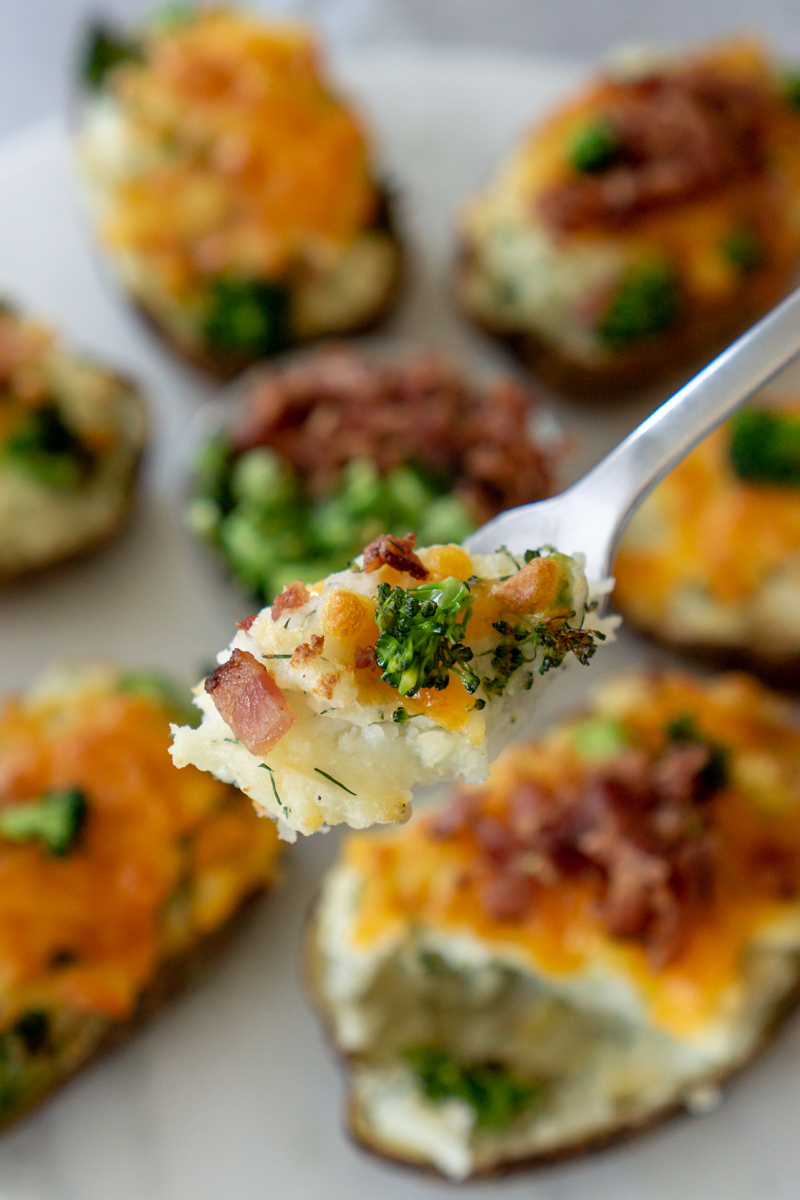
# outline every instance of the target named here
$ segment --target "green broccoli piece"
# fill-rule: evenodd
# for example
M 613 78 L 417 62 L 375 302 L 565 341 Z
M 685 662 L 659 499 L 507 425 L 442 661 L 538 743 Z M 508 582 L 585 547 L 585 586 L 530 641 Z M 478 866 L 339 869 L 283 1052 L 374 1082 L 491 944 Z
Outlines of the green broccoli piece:
M 621 142 L 618 134 L 613 125 L 607 118 L 601 117 L 585 124 L 575 132 L 569 147 L 569 161 L 574 168 L 583 173 L 593 174 L 602 172 L 611 166 L 618 160 L 621 149 Z
M 141 61 L 143 57 L 142 47 L 138 41 L 124 36 L 118 31 L 103 23 L 96 23 L 89 28 L 79 63 L 79 76 L 90 89 L 97 90 L 104 86 L 108 73 L 119 64 L 126 61 Z
M 230 277 L 221 277 L 210 283 L 205 318 L 203 324 L 203 335 L 210 350 L 226 354 L 255 358 L 276 353 L 287 345 L 289 336 L 289 309 L 287 289 L 282 284 Z
M 48 793 L 40 799 L 6 806 L 0 809 L 0 835 L 13 842 L 24 843 L 38 838 L 53 856 L 62 857 L 72 849 L 85 823 L 87 808 L 86 795 L 78 788 L 69 788 Z
M 197 726 L 202 716 L 190 700 L 188 689 L 181 688 L 165 675 L 153 669 L 139 668 L 125 672 L 119 677 L 117 685 L 120 692 L 139 697 L 165 710 L 181 723 Z
M 66 424 L 56 404 L 52 401 L 28 413 L 14 425 L 2 448 L 2 457 L 8 462 L 48 487 L 67 489 L 77 487 L 86 480 L 94 465 L 94 456 Z
M 594 761 L 611 758 L 630 747 L 630 741 L 623 723 L 614 719 L 600 716 L 592 716 L 576 724 L 572 730 L 572 744 L 577 754 L 585 760 Z
M 651 262 L 632 266 L 623 279 L 610 305 L 597 326 L 597 333 L 610 349 L 624 349 L 647 337 L 663 332 L 676 324 L 681 317 L 682 307 L 677 274 L 669 263 Z
M 759 408 L 745 408 L 737 413 L 729 423 L 729 458 L 736 475 L 746 483 L 768 485 L 800 486 L 800 414 Z
M 474 1109 L 476 1128 L 488 1132 L 498 1132 L 507 1128 L 516 1116 L 541 1098 L 541 1084 L 521 1078 L 500 1063 L 491 1062 L 468 1064 L 461 1063 L 448 1050 L 435 1046 L 424 1045 L 410 1048 L 404 1054 L 405 1059 L 417 1078 L 425 1098 L 436 1104 L 453 1098 L 462 1101 Z
M 468 692 L 473 693 L 481 682 L 468 665 L 473 651 L 462 642 L 471 613 L 472 601 L 469 585 L 449 576 L 443 581 L 406 589 L 380 583 L 376 602 L 376 620 L 379 630 L 376 646 L 376 659 L 383 672 L 381 678 L 405 696 L 412 695 L 422 688 L 445 689 L 449 683 L 451 670 L 459 674 Z
M 750 228 L 742 227 L 731 232 L 722 243 L 722 251 L 726 259 L 743 274 L 748 274 L 764 265 L 765 260 L 764 249 L 757 235 Z

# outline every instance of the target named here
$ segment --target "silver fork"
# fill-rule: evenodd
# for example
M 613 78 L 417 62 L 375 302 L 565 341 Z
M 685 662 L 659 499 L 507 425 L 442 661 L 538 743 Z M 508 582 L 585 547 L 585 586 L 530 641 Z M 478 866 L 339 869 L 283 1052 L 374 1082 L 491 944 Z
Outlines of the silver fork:
M 467 541 L 472 552 L 487 553 L 505 545 L 514 553 L 549 544 L 566 553 L 582 552 L 585 556 L 587 577 L 597 580 L 609 575 L 618 541 L 630 517 L 651 489 L 699 442 L 742 403 L 800 353 L 800 287 L 663 404 L 579 481 L 557 497 L 507 510 L 480 528 Z

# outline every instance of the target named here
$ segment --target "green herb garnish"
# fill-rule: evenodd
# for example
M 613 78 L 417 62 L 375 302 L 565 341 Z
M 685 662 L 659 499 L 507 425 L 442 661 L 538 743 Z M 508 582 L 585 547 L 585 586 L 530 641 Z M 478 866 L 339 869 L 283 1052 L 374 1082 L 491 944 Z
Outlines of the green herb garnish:
M 76 487 L 85 482 L 91 472 L 94 462 L 93 456 L 81 440 L 66 424 L 57 405 L 50 401 L 27 414 L 13 426 L 0 451 L 0 457 L 48 487 L 68 489 Z
M 314 771 L 327 779 L 336 786 L 347 793 L 353 796 L 358 795 L 326 772 L 318 768 L 314 768 Z
M 380 632 L 376 644 L 376 659 L 383 672 L 381 678 L 407 697 L 424 688 L 442 690 L 449 685 L 451 670 L 459 675 L 468 692 L 474 692 L 481 682 L 468 664 L 473 656 L 471 649 L 462 642 L 472 609 L 472 596 L 468 585 L 451 576 L 442 581 L 407 589 L 380 583 L 376 603 L 376 620 Z
M 764 248 L 760 240 L 753 230 L 743 227 L 731 232 L 722 243 L 722 250 L 725 258 L 743 274 L 748 274 L 764 265 L 765 259 Z
M 52 792 L 34 801 L 8 805 L 0 809 L 0 835 L 10 841 L 24 843 L 38 838 L 53 855 L 59 857 L 66 855 L 73 846 L 85 822 L 87 806 L 84 793 L 76 787 Z
M 737 413 L 729 423 L 730 437 L 729 452 L 731 464 L 738 477 L 746 483 L 800 487 L 800 413 L 786 412 L 757 408 L 745 408 Z
M 606 118 L 601 117 L 582 126 L 574 133 L 569 149 L 569 162 L 579 172 L 592 174 L 602 172 L 611 166 L 618 160 L 621 149 L 621 142 L 619 136 L 612 123 Z
M 500 1131 L 508 1127 L 514 1118 L 541 1098 L 541 1084 L 520 1077 L 501 1064 L 491 1062 L 467 1064 L 461 1063 L 448 1050 L 435 1046 L 418 1046 L 407 1050 L 403 1056 L 417 1078 L 425 1098 L 435 1103 L 455 1099 L 465 1102 L 474 1111 L 477 1128 L 486 1131 Z
M 79 66 L 80 77 L 88 87 L 96 90 L 104 86 L 108 73 L 114 68 L 125 61 L 139 61 L 143 59 L 142 47 L 136 40 L 126 37 L 118 31 L 103 23 L 96 23 L 88 31 Z
M 289 336 L 288 290 L 281 284 L 231 277 L 220 277 L 210 284 L 203 330 L 204 337 L 209 349 L 220 353 L 254 358 L 276 353 L 288 344 Z
M 664 331 L 675 325 L 681 317 L 682 307 L 677 274 L 669 263 L 651 262 L 631 267 L 623 279 L 609 307 L 597 326 L 597 331 L 601 339 L 612 349 L 623 349 L 642 339 Z

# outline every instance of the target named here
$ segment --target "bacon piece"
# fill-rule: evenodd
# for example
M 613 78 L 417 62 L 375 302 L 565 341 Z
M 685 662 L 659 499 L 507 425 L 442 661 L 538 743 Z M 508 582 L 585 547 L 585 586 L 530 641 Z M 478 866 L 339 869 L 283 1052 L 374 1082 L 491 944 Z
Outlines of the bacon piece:
M 372 572 L 387 564 L 399 572 L 410 574 L 415 579 L 423 580 L 428 578 L 430 573 L 414 552 L 417 536 L 413 533 L 409 533 L 402 538 L 391 535 L 381 535 L 363 550 L 364 572 Z
M 237 629 L 245 632 L 249 630 L 256 619 L 259 613 L 254 613 L 239 621 L 236 624 Z
M 296 720 L 295 714 L 266 668 L 249 652 L 234 649 L 229 659 L 215 670 L 205 681 L 205 687 L 220 714 L 236 736 L 252 754 L 262 756 L 269 752 L 288 731 Z
M 324 636 L 312 635 L 309 643 L 302 643 L 295 648 L 291 658 L 291 666 L 295 667 L 299 667 L 303 666 L 314 658 L 321 654 L 324 644 Z
M 507 868 L 490 875 L 481 883 L 479 891 L 482 906 L 488 918 L 499 921 L 518 921 L 525 915 L 533 899 L 536 885 L 532 877 L 527 873 L 511 868 Z
M 304 583 L 298 579 L 284 586 L 282 591 L 273 601 L 271 608 L 272 621 L 276 621 L 286 612 L 301 608 L 310 598 L 310 594 Z
M 355 652 L 355 667 L 358 669 L 371 669 L 377 666 L 376 648 L 370 644 L 366 646 L 357 646 Z

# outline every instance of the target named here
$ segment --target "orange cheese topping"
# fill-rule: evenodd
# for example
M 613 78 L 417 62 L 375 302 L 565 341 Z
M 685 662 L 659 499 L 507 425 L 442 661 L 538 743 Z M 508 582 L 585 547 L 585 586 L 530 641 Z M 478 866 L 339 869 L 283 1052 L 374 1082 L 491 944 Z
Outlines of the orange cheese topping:
M 597 912 L 598 889 L 584 878 L 537 885 L 527 911 L 521 920 L 499 920 L 488 917 L 479 898 L 480 879 L 475 872 L 477 845 L 471 828 L 444 839 L 433 835 L 430 817 L 390 834 L 350 836 L 344 858 L 364 879 L 353 940 L 363 949 L 421 924 L 445 933 L 473 935 L 496 949 L 511 949 L 535 969 L 561 977 L 601 962 L 628 977 L 656 1023 L 677 1036 L 687 1036 L 713 1018 L 739 980 L 744 954 L 754 935 L 768 921 L 798 907 L 796 900 L 780 899 L 753 865 L 753 846 L 761 845 L 799 857 L 800 851 L 800 732 L 790 724 L 784 709 L 767 691 L 745 676 L 728 676 L 706 684 L 678 674 L 636 681 L 626 705 L 617 706 L 614 715 L 623 719 L 631 738 L 644 747 L 663 747 L 665 725 L 677 716 L 692 713 L 706 734 L 732 751 L 731 784 L 716 798 L 714 829 L 719 851 L 714 897 L 696 923 L 678 957 L 659 970 L 652 966 L 640 944 L 610 937 Z M 500 760 L 482 794 L 481 813 L 501 815 L 519 783 L 573 779 L 578 787 L 585 767 L 572 748 L 568 729 L 558 730 L 546 741 L 513 748 Z M 780 812 L 770 811 L 745 786 L 744 762 L 753 755 L 771 762 L 784 799 Z
M 616 229 L 608 224 L 569 235 L 570 241 L 619 246 L 631 260 L 665 258 L 677 269 L 689 305 L 705 306 L 723 303 L 744 288 L 759 292 L 788 270 L 800 251 L 800 215 L 796 200 L 800 183 L 800 120 L 797 113 L 778 97 L 774 80 L 774 69 L 762 47 L 746 38 L 711 48 L 693 60 L 726 79 L 761 85 L 775 97 L 766 115 L 765 169 L 747 178 L 734 181 L 715 194 L 680 201 L 638 214 Z M 579 175 L 569 161 L 569 149 L 578 130 L 607 111 L 620 85 L 616 80 L 599 79 L 530 134 L 512 168 L 513 187 L 535 208 L 538 195 Z M 747 276 L 728 258 L 723 247 L 731 232 L 745 228 L 756 231 L 769 270 Z M 604 297 L 587 298 L 587 309 L 602 304 Z
M 651 496 L 640 518 L 635 518 L 630 536 L 623 539 L 615 564 L 616 598 L 621 606 L 647 624 L 657 620 L 669 610 L 676 595 L 688 587 L 698 587 L 729 608 L 740 609 L 770 575 L 800 553 L 800 491 L 787 486 L 754 485 L 740 481 L 729 462 L 727 428 L 718 429 L 673 470 Z M 787 397 L 778 402 L 785 407 L 800 407 L 800 397 Z M 636 535 L 644 520 L 649 522 L 646 542 Z M 649 513 L 654 521 L 650 530 Z
M 230 270 L 259 278 L 283 277 L 289 269 L 325 264 L 374 217 L 377 196 L 370 178 L 365 140 L 358 118 L 336 96 L 323 76 L 316 46 L 308 30 L 287 22 L 272 22 L 220 8 L 204 10 L 174 28 L 152 30 L 145 38 L 145 62 L 124 64 L 112 73 L 108 85 L 121 106 L 139 164 L 117 183 L 102 234 L 112 249 L 145 257 L 166 288 L 176 295 L 189 293 L 198 279 Z
M 0 838 L 0 981 L 4 1022 L 32 1003 L 61 1005 L 120 1019 L 128 1014 L 163 958 L 222 924 L 246 896 L 273 877 L 278 843 L 272 822 L 257 819 L 247 798 L 195 769 L 175 770 L 168 755 L 170 714 L 152 702 L 107 690 L 94 690 L 51 703 L 8 700 L 0 711 L 0 806 L 32 800 L 56 788 L 78 787 L 87 799 L 87 821 L 75 847 L 58 859 L 36 842 L 15 845 Z

